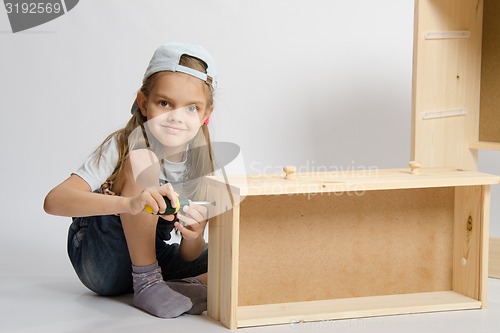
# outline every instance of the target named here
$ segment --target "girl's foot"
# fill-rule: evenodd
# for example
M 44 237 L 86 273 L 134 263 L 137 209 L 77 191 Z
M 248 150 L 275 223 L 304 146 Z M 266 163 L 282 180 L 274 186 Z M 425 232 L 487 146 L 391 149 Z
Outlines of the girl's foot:
M 134 290 L 133 305 L 149 313 L 161 318 L 174 318 L 190 310 L 194 306 L 189 298 L 169 288 L 164 281 L 161 273 L 161 269 L 157 263 L 147 266 L 133 266 L 133 286 Z
M 202 313 L 207 310 L 207 286 L 200 280 L 194 277 L 180 279 L 174 280 L 170 280 L 165 282 L 171 289 L 185 296 L 189 297 L 193 305 L 191 309 L 187 313 L 189 314 L 198 315 Z

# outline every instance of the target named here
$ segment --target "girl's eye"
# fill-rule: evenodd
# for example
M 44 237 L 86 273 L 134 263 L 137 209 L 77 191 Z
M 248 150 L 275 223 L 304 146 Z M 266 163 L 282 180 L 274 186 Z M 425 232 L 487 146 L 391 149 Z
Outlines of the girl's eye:
M 170 107 L 170 103 L 166 101 L 163 100 L 159 102 L 160 106 L 165 107 Z
M 198 108 L 194 105 L 189 105 L 191 106 L 187 106 L 186 109 L 191 112 L 197 112 L 198 110 Z

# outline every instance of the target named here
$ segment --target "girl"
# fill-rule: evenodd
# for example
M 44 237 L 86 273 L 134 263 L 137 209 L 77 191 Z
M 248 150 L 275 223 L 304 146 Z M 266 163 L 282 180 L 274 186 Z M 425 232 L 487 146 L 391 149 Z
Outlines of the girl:
M 186 207 L 176 215 L 160 215 L 166 210 L 165 195 L 176 206 L 178 194 L 194 200 L 202 200 L 207 196 L 203 176 L 212 173 L 214 168 L 207 124 L 213 109 L 213 92 L 216 86 L 216 69 L 212 57 L 200 46 L 175 43 L 161 45 L 155 52 L 144 75 L 143 83 L 132 108 L 132 116 L 125 127 L 111 134 L 77 171 L 47 194 L 44 204 L 45 211 L 50 214 L 73 217 L 68 236 L 68 254 L 78 276 L 85 286 L 101 295 L 116 295 L 133 292 L 133 305 L 161 318 L 172 318 L 185 313 L 198 314 L 206 310 L 206 286 L 204 280 L 207 269 L 208 250 L 203 236 L 207 221 L 207 208 L 193 204 Z M 166 244 L 174 227 L 182 234 L 181 244 Z M 145 213 L 145 207 L 150 208 L 153 214 Z

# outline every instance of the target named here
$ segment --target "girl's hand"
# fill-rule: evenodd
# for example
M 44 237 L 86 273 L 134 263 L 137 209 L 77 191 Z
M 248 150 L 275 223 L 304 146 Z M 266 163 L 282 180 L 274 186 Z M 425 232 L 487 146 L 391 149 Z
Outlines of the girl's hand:
M 183 211 L 178 213 L 177 218 L 183 223 L 175 222 L 174 226 L 181 232 L 183 238 L 189 240 L 196 240 L 203 236 L 204 232 L 207 222 L 208 211 L 207 207 L 199 205 L 192 204 L 188 206 L 184 206 Z
M 147 206 L 151 207 L 153 215 L 154 214 L 160 213 L 165 211 L 167 207 L 163 198 L 163 196 L 167 196 L 171 201 L 172 206 L 176 206 L 178 194 L 174 190 L 171 184 L 168 183 L 160 187 L 151 187 L 145 188 L 142 192 L 135 196 L 130 198 L 129 207 L 129 211 L 131 215 L 136 215 L 142 212 L 147 213 L 144 209 Z M 161 217 L 171 222 L 174 218 L 174 215 L 170 214 L 171 215 L 161 215 Z

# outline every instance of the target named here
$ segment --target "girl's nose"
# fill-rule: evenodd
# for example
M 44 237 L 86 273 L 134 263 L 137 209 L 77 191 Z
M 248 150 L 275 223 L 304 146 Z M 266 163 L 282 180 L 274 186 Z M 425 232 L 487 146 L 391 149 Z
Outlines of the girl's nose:
M 167 120 L 171 122 L 182 122 L 182 115 L 181 117 L 182 112 L 182 108 L 178 108 L 167 113 Z

